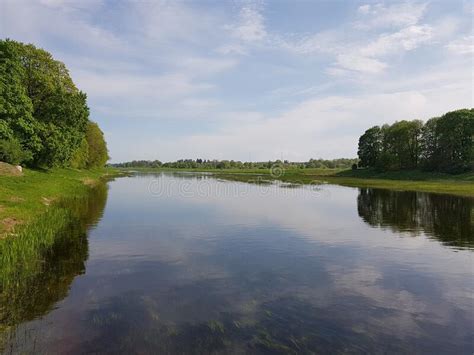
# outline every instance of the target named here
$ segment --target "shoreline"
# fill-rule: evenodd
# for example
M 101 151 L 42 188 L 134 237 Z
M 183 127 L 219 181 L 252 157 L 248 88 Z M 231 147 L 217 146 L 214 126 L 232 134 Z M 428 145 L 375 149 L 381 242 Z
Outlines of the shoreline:
M 102 181 L 122 175 L 124 174 L 116 169 L 105 168 L 105 169 L 82 170 L 70 169 L 53 169 L 43 171 L 39 170 L 23 169 L 23 176 L 0 176 L 0 241 L 18 233 L 22 230 L 35 223 L 62 201 L 67 199 L 85 196 L 91 189 Z
M 264 179 L 303 184 L 310 184 L 316 182 L 321 182 L 350 187 L 379 188 L 397 191 L 415 191 L 455 195 L 467 197 L 474 197 L 474 172 L 457 175 L 453 175 L 415 171 L 401 171 L 386 173 L 379 173 L 361 170 L 319 169 L 294 169 L 285 171 L 279 176 L 272 175 L 270 169 L 225 169 L 221 170 L 211 169 L 182 169 L 160 168 L 115 168 L 121 171 L 128 172 L 156 173 L 163 172 L 184 172 L 207 173 L 223 179 L 245 182 L 250 182 L 259 177 Z

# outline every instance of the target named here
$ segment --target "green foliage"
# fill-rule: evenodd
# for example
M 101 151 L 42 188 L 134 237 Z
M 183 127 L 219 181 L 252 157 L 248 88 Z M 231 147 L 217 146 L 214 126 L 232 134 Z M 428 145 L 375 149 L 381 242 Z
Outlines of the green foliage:
M 14 46 L 10 45 L 12 41 L 0 41 L 0 139 L 18 141 L 22 146 L 22 150 L 31 152 L 31 154 L 24 154 L 25 158 L 29 157 L 36 152 L 41 149 L 41 142 L 37 137 L 38 126 L 32 116 L 33 108 L 31 101 L 28 96 L 26 89 L 22 84 L 22 78 L 24 75 L 24 70 L 19 60 L 17 60 L 17 53 Z
M 454 173 L 461 173 L 473 169 L 474 151 L 473 139 L 474 135 L 474 110 L 464 109 L 447 113 L 441 117 L 428 120 L 425 124 L 418 120 L 396 122 L 391 125 L 384 125 L 381 129 L 377 126 L 366 131 L 359 139 L 359 150 L 360 166 L 376 168 L 381 171 L 412 169 L 421 167 L 427 170 Z
M 379 126 L 375 126 L 365 131 L 365 133 L 360 137 L 358 147 L 358 154 L 360 161 L 359 166 L 364 167 L 375 166 L 380 154 L 382 146 L 382 131 Z
M 54 59 L 51 54 L 30 44 L 28 45 L 6 39 L 0 41 L 0 139 L 10 140 L 14 139 L 18 141 L 24 150 L 30 153 L 25 155 L 28 159 L 20 162 L 33 166 L 50 167 L 85 166 L 81 155 L 85 153 L 84 142 L 89 121 L 89 112 L 86 95 L 78 90 L 70 77 L 67 69 L 63 63 Z
M 403 121 L 395 122 L 393 125 L 384 127 L 383 132 L 383 151 L 385 155 L 390 156 L 388 159 L 391 163 L 390 169 L 412 169 L 417 167 L 419 152 L 419 140 L 423 124 L 420 120 L 408 121 Z
M 0 161 L 6 162 L 10 164 L 17 165 L 21 162 L 27 160 L 31 158 L 30 152 L 24 150 L 18 140 L 14 139 L 7 140 L 3 139 L 0 142 Z
M 289 162 L 288 160 L 282 161 L 280 160 L 264 162 L 245 162 L 230 160 L 222 160 L 184 159 L 173 162 L 169 162 L 163 163 L 158 160 L 150 161 L 143 160 L 112 164 L 116 167 L 131 168 L 154 168 L 189 169 L 199 169 L 212 170 L 217 169 L 221 170 L 232 169 L 246 170 L 251 169 L 270 169 L 275 166 L 278 166 L 285 169 L 342 169 L 349 168 L 354 164 L 358 164 L 358 159 L 351 159 L 341 158 L 331 160 L 315 159 L 311 159 L 307 162 Z
M 436 135 L 439 146 L 436 152 L 440 161 L 438 169 L 445 172 L 460 173 L 466 171 L 472 168 L 472 163 L 474 159 L 473 151 L 474 121 L 474 109 L 469 110 L 465 109 L 447 113 L 438 120 L 436 126 Z
M 87 167 L 87 165 L 89 157 L 89 146 L 86 138 L 83 138 L 83 139 L 80 146 L 79 147 L 75 152 L 71 160 L 71 167 L 78 169 L 82 169 Z
M 86 138 L 88 145 L 88 150 L 89 154 L 87 163 L 87 167 L 103 167 L 109 158 L 106 144 L 103 133 L 97 124 L 93 122 L 89 122 L 87 128 L 86 134 Z
M 439 142 L 438 143 L 439 138 L 437 132 L 437 124 L 439 120 L 439 117 L 435 117 L 428 120 L 425 124 L 422 129 L 421 138 L 421 153 L 420 157 L 421 163 L 421 167 L 425 170 L 430 171 L 434 171 L 437 167 L 441 165 L 441 156 L 437 155 L 440 149 Z

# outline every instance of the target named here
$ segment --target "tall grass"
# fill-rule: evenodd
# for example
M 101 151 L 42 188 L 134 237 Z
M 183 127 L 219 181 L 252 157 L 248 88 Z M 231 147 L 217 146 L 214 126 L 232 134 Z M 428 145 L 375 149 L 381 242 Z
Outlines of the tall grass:
M 97 223 L 101 216 L 106 203 L 107 193 L 107 185 L 103 182 L 92 189 L 86 189 L 83 194 L 72 198 L 65 199 L 52 206 L 33 223 L 25 226 L 16 234 L 0 241 L 0 351 L 4 342 L 14 335 L 13 329 L 19 324 L 45 314 L 53 307 L 55 303 L 67 296 L 70 285 L 75 276 L 84 272 L 88 253 L 87 230 L 90 225 Z

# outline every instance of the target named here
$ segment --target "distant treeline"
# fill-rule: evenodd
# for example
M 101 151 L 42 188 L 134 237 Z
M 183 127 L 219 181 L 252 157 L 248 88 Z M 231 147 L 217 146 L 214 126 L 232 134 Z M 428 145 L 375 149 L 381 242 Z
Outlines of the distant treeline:
M 63 63 L 53 59 L 51 54 L 30 44 L 28 45 L 7 39 L 0 41 L 0 160 L 13 164 L 23 164 L 36 167 L 68 167 L 83 168 L 103 166 L 109 158 L 103 134 L 97 124 L 89 120 L 89 110 L 86 100 L 86 94 L 78 90 L 71 78 L 67 69 Z
M 425 123 L 419 120 L 407 121 L 398 121 L 391 125 L 375 126 L 369 129 L 360 137 L 358 146 L 359 166 L 374 168 L 381 171 L 411 169 L 420 168 L 427 171 L 436 171 L 456 174 L 474 170 L 474 109 L 463 109 L 447 113 L 440 117 L 431 118 Z
M 193 169 L 269 169 L 276 166 L 279 166 L 287 169 L 294 168 L 304 169 L 305 168 L 325 168 L 332 169 L 336 168 L 345 169 L 352 167 L 352 165 L 357 164 L 358 159 L 350 159 L 342 158 L 340 159 L 329 160 L 317 159 L 311 159 L 307 162 L 290 162 L 287 160 L 280 160 L 264 162 L 246 162 L 230 160 L 221 160 L 185 159 L 172 162 L 163 163 L 158 160 L 151 161 L 143 160 L 112 164 L 113 167 L 134 168 L 156 168 Z

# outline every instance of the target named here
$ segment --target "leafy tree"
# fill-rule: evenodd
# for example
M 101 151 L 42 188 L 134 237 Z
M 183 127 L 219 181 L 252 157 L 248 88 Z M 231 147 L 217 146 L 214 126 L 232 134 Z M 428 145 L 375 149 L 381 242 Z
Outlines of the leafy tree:
M 437 124 L 439 120 L 439 117 L 435 117 L 428 120 L 422 128 L 421 137 L 420 144 L 421 142 L 420 162 L 423 169 L 431 171 L 435 170 L 439 167 L 440 163 L 440 158 L 439 153 L 440 149 L 439 144 L 439 139 L 437 131 Z
M 474 120 L 474 109 L 464 109 L 447 113 L 437 120 L 436 129 L 436 134 L 439 145 L 437 152 L 439 160 L 438 170 L 453 173 L 458 173 L 469 170 L 472 166 L 474 158 L 473 152 Z
M 90 143 L 86 138 L 86 132 L 89 128 L 89 112 L 86 95 L 76 88 L 64 64 L 54 59 L 51 54 L 30 44 L 25 44 L 6 39 L 0 41 L 0 139 L 9 140 L 17 140 L 26 153 L 23 162 L 31 165 L 44 167 L 63 166 L 86 167 L 91 161 L 92 167 L 105 164 L 107 154 L 103 135 L 92 134 L 98 137 L 99 143 L 94 143 L 97 150 L 93 150 L 93 157 L 85 159 L 85 155 Z M 102 149 L 105 153 L 98 153 Z
M 421 129 L 423 124 L 418 119 L 413 121 L 402 121 L 396 122 L 392 125 L 385 128 L 383 136 L 383 150 L 386 155 L 391 155 L 389 160 L 395 164 L 386 168 L 395 169 L 412 169 L 417 167 L 418 163 L 419 150 Z
M 382 170 L 414 169 L 420 167 L 424 169 L 452 173 L 459 173 L 474 169 L 474 109 L 463 109 L 447 113 L 441 117 L 436 117 L 429 120 L 424 124 L 419 120 L 407 121 L 398 121 L 391 125 L 384 125 L 380 128 L 376 126 L 369 129 L 360 137 L 358 154 L 360 159 L 360 167 L 375 167 Z
M 382 147 L 382 130 L 379 126 L 375 126 L 365 131 L 365 133 L 360 137 L 358 147 L 358 154 L 360 161 L 359 166 L 364 167 L 375 167 L 378 159 L 380 155 Z
M 71 167 L 78 169 L 82 169 L 87 168 L 88 161 L 89 157 L 89 146 L 86 138 L 84 137 L 79 147 L 75 152 L 72 157 L 71 162 Z
M 103 133 L 97 124 L 93 122 L 89 122 L 87 126 L 86 138 L 88 145 L 88 156 L 87 167 L 103 167 L 109 158 L 106 144 Z
M 86 95 L 76 88 L 64 64 L 53 59 L 51 54 L 32 45 L 25 45 L 17 42 L 7 41 L 15 50 L 17 59 L 23 67 L 22 83 L 25 88 L 33 106 L 33 116 L 40 127 L 40 136 L 43 142 L 47 140 L 42 149 L 34 158 L 35 165 L 54 166 L 68 166 L 75 151 L 79 148 L 85 133 L 89 112 L 86 102 Z
M 27 95 L 26 88 L 22 85 L 23 69 L 20 62 L 16 58 L 16 53 L 15 48 L 9 45 L 10 41 L 0 41 L 0 139 L 18 141 L 22 148 L 27 154 L 24 155 L 24 159 L 28 158 L 31 159 L 33 154 L 39 151 L 42 147 L 41 140 L 38 135 L 39 128 L 37 123 L 32 117 L 33 107 L 31 101 Z

